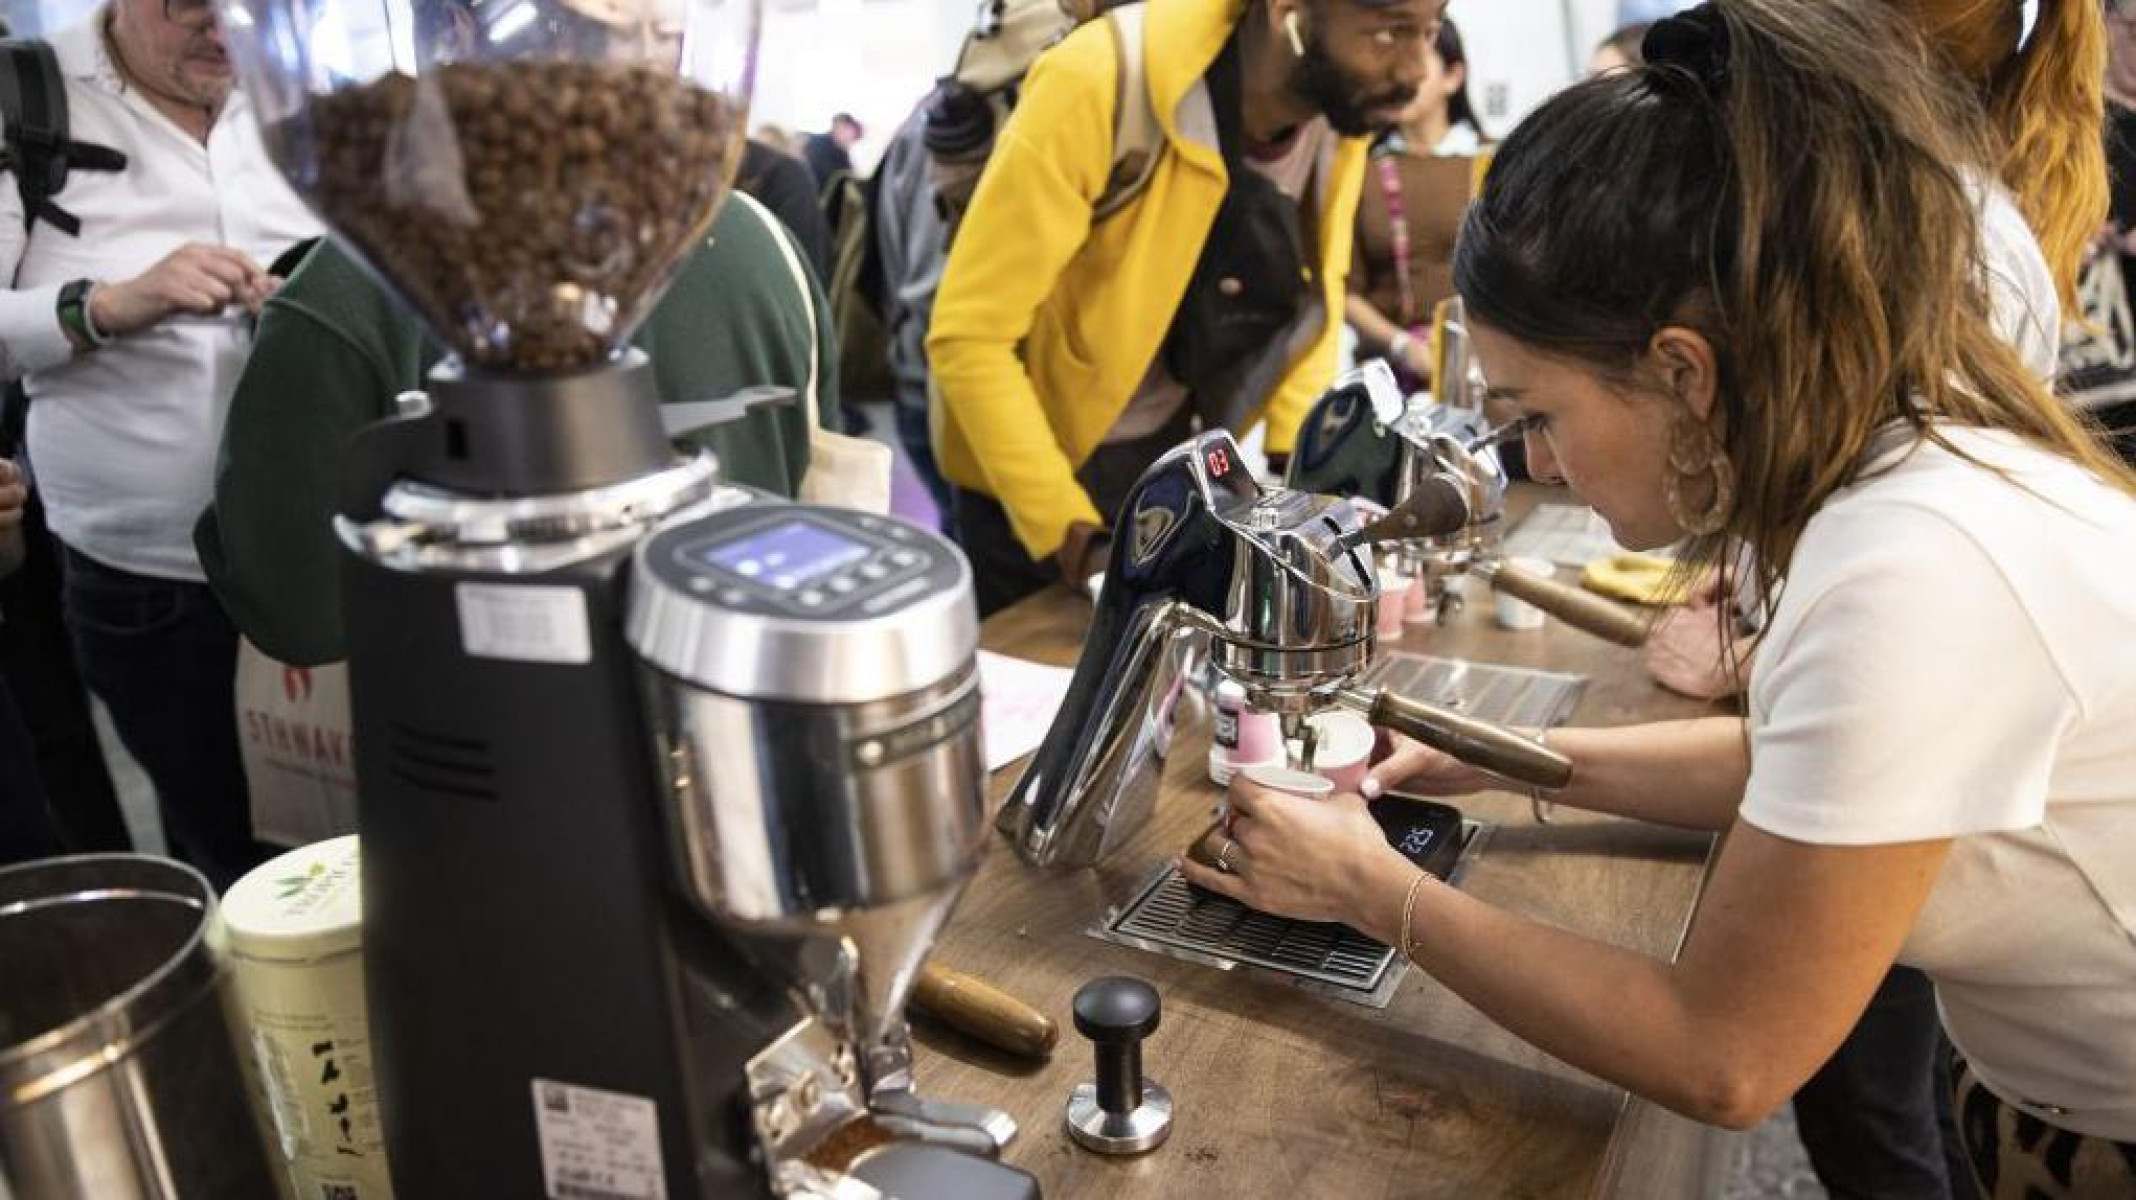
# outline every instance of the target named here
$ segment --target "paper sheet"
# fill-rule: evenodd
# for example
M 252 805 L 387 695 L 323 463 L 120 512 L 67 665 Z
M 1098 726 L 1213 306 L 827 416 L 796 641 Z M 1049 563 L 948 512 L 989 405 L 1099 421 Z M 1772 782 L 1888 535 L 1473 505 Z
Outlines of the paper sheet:
M 981 650 L 979 656 L 986 769 L 995 772 L 1038 749 L 1065 697 L 1073 671 Z

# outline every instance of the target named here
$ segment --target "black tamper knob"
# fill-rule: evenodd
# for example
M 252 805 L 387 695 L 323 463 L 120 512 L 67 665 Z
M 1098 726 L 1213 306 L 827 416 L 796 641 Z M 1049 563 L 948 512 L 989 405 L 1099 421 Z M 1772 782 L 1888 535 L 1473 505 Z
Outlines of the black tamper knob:
M 1140 979 L 1116 976 L 1097 979 L 1081 987 L 1072 1002 L 1075 1029 L 1093 1042 L 1096 1079 L 1076 1087 L 1067 1107 L 1067 1123 L 1071 1137 L 1086 1148 L 1109 1154 L 1133 1154 L 1156 1148 L 1168 1135 L 1173 1105 L 1167 1091 L 1142 1075 L 1141 1042 L 1159 1027 L 1162 1003 L 1154 987 Z

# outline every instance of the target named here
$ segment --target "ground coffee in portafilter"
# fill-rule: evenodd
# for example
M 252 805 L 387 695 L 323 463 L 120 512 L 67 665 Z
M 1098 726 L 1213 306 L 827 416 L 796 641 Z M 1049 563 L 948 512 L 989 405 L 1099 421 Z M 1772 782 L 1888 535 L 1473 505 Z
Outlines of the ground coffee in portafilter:
M 416 78 L 397 74 L 314 98 L 280 136 L 310 141 L 283 149 L 314 164 L 303 177 L 308 198 L 470 364 L 496 371 L 555 372 L 597 364 L 622 341 L 690 243 L 701 235 L 726 187 L 738 143 L 737 113 L 725 99 L 669 74 L 635 65 L 558 61 L 449 64 Z

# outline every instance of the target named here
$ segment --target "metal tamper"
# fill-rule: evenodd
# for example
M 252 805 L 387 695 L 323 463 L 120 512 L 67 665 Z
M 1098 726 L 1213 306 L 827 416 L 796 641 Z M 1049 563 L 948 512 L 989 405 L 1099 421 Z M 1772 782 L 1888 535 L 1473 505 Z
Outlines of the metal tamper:
M 1149 983 L 1133 977 L 1113 976 L 1096 979 L 1081 987 L 1072 1001 L 1075 1029 L 1093 1042 L 1096 1080 L 1076 1086 L 1067 1104 L 1066 1121 L 1071 1138 L 1086 1149 L 1115 1156 L 1143 1153 L 1162 1144 L 1170 1131 L 1173 1103 L 1167 1090 L 1142 1075 L 1141 1043 L 1159 1026 L 1161 1005 L 1158 993 Z

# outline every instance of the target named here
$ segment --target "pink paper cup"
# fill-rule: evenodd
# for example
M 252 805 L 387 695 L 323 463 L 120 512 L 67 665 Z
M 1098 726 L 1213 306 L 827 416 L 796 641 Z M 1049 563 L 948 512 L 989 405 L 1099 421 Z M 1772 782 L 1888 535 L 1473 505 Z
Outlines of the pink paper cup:
M 1376 633 L 1382 638 L 1398 638 L 1403 634 L 1410 594 L 1418 589 L 1414 577 L 1406 573 L 1384 569 L 1379 572 L 1380 594 L 1377 604 Z
M 1314 715 L 1309 721 L 1316 733 L 1314 772 L 1334 786 L 1335 792 L 1358 793 L 1369 770 L 1376 738 L 1373 728 L 1362 716 L 1346 711 L 1330 711 Z
M 1430 600 L 1429 591 L 1421 579 L 1412 576 L 1411 586 L 1405 595 L 1404 606 L 1404 621 L 1410 625 L 1435 621 L 1437 614 Z
M 1285 753 L 1280 718 L 1275 714 L 1246 708 L 1240 711 L 1238 719 L 1237 747 L 1231 756 L 1234 765 L 1269 762 L 1282 759 Z

